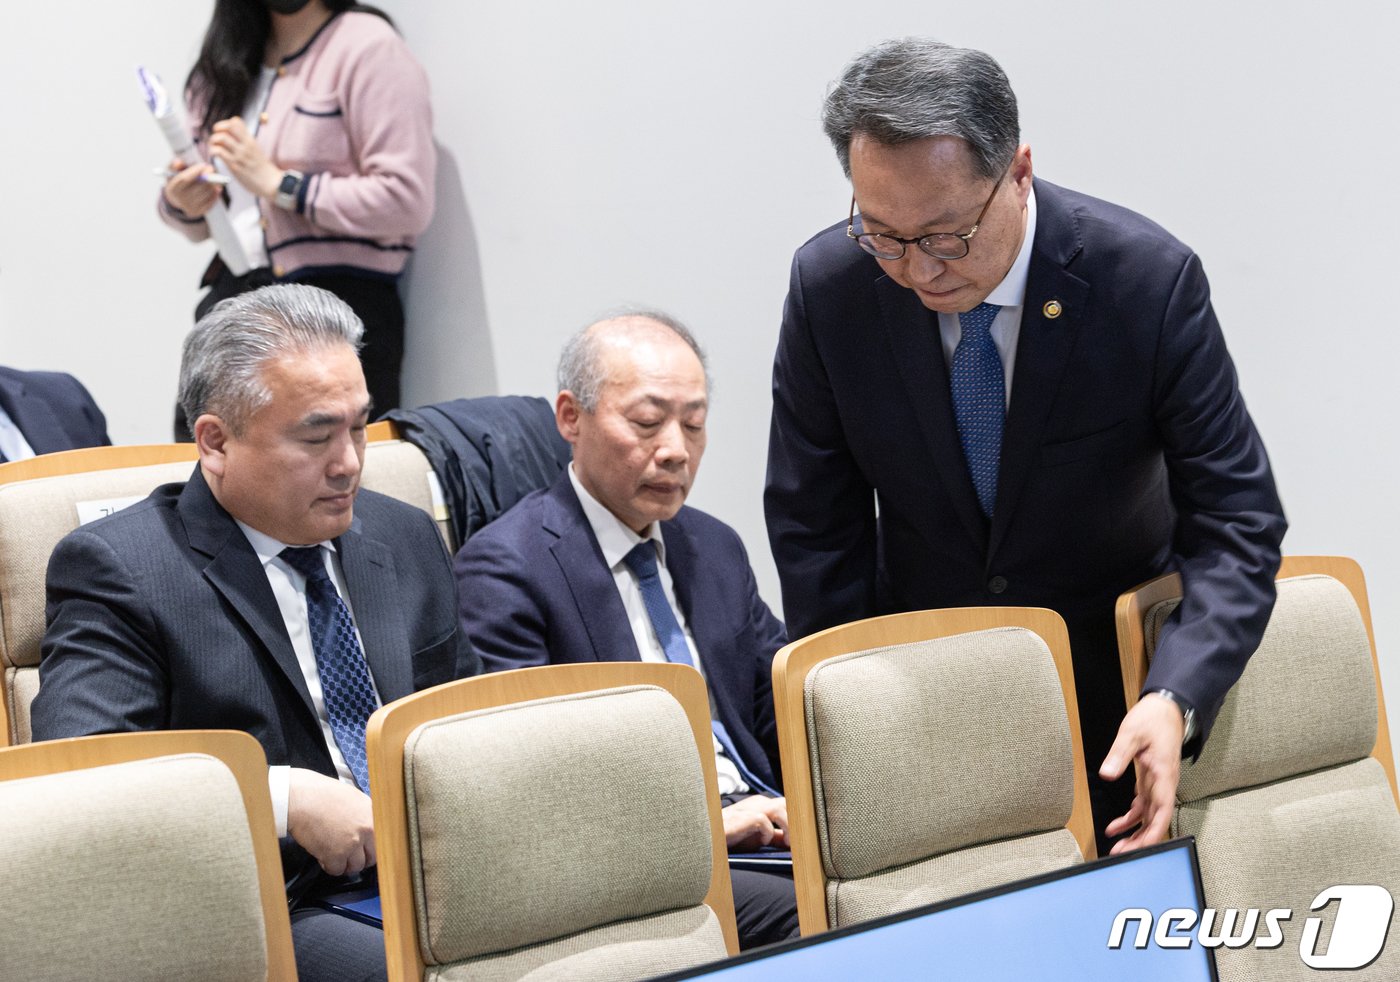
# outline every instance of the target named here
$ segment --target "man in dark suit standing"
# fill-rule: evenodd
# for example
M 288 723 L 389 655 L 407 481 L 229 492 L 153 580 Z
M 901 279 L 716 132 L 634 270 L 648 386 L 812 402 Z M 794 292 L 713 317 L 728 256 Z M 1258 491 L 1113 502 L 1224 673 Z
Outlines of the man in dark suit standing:
M 47 572 L 48 628 L 42 645 L 41 688 L 32 708 L 35 740 L 134 730 L 225 728 L 249 731 L 265 749 L 288 886 L 299 976 L 304 979 L 384 979 L 385 956 L 381 931 L 311 905 L 376 863 L 364 739 L 369 714 L 379 705 L 479 668 L 455 622 L 450 566 L 432 520 L 416 508 L 358 488 L 371 406 L 357 355 L 362 326 L 348 306 L 324 290 L 279 284 L 223 302 L 202 319 L 185 342 L 179 391 L 199 449 L 200 461 L 187 484 L 160 487 L 141 503 L 74 531 L 57 545 Z
M 36 455 L 80 448 L 110 445 L 105 417 L 83 385 L 70 374 L 55 372 L 27 372 L 0 366 L 0 463 L 25 459 Z
M 704 674 L 710 694 L 725 832 L 731 851 L 787 842 L 771 685 L 771 659 L 785 641 L 784 628 L 760 598 L 743 544 L 734 529 L 684 504 L 705 449 L 708 379 L 699 347 L 685 326 L 658 312 L 639 312 L 600 321 L 572 338 L 560 359 L 556 423 L 573 448 L 573 462 L 548 489 L 534 492 L 466 542 L 455 561 L 461 623 L 488 671 L 548 664 L 635 659 L 693 664 Z M 750 947 L 796 935 L 795 895 L 790 877 L 735 869 L 733 879 L 741 946 Z
M 1001 68 L 988 55 L 921 39 L 881 43 L 856 58 L 826 96 L 823 124 L 854 187 L 850 218 L 818 234 L 796 253 L 776 358 L 765 513 L 793 636 L 867 616 L 924 608 L 996 604 L 1050 606 L 1068 622 L 1090 772 L 1096 822 L 1111 836 L 1137 830 L 1114 846 L 1116 852 L 1165 837 L 1184 748 L 1198 750 L 1224 697 L 1256 647 L 1271 610 L 1284 521 L 1265 450 L 1243 403 L 1199 261 L 1189 249 L 1142 216 L 1033 178 L 1030 147 L 1020 143 L 1016 99 Z M 1120 591 L 1170 569 L 1182 573 L 1186 599 L 1162 632 L 1142 698 L 1125 717 L 1113 624 L 1113 602 Z M 1119 776 L 1136 763 L 1136 795 Z

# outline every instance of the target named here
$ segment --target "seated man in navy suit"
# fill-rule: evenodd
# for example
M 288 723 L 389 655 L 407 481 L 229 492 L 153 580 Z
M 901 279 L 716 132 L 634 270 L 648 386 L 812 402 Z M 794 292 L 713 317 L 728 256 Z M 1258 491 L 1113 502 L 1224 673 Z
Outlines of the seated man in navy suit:
M 25 459 L 41 454 L 110 444 L 104 415 L 83 385 L 71 375 L 57 372 L 26 372 L 0 366 L 0 463 Z
M 449 559 L 431 517 L 410 505 L 359 488 L 370 402 L 357 354 L 363 327 L 351 308 L 328 292 L 301 285 L 273 285 L 220 303 L 185 339 L 179 397 L 192 424 L 200 461 L 187 483 L 162 486 L 143 501 L 71 533 L 56 546 L 47 574 L 47 630 L 42 644 L 41 687 L 31 712 L 35 740 L 134 730 L 240 729 L 256 737 L 265 750 L 289 896 L 299 978 L 332 980 L 385 978 L 384 936 L 377 928 L 325 911 L 314 903 L 376 863 L 365 749 L 365 725 L 376 706 L 477 670 L 479 665 L 456 625 Z
M 637 659 L 694 664 L 705 676 L 710 694 L 725 831 L 731 851 L 786 844 L 786 811 L 780 788 L 776 730 L 771 691 L 771 659 L 785 641 L 785 629 L 760 598 L 743 545 L 734 530 L 699 510 L 683 506 L 705 449 L 708 381 L 701 352 L 687 328 L 662 313 L 641 312 L 599 321 L 570 340 L 561 357 L 555 422 L 573 448 L 573 461 L 550 488 L 534 492 L 469 540 L 455 559 L 461 624 L 488 671 L 558 663 Z M 741 945 L 746 948 L 796 935 L 795 897 L 790 877 L 735 869 L 733 879 Z

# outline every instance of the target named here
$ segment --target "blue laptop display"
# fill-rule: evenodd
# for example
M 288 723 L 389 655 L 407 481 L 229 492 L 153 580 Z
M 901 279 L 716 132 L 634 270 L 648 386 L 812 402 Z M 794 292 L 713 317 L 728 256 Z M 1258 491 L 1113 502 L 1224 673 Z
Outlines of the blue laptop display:
M 670 980 L 701 978 L 725 982 L 848 979 L 1055 980 L 1082 982 L 1217 982 L 1213 952 L 1194 942 L 1189 948 L 1135 947 L 1131 941 L 1114 949 L 1108 943 L 1118 913 L 1134 907 L 1159 914 L 1172 908 L 1204 909 L 1194 841 L 1188 837 L 1118 857 L 1111 857 L 813 937 L 788 942 L 663 978 Z M 1132 939 L 1136 923 L 1126 933 Z

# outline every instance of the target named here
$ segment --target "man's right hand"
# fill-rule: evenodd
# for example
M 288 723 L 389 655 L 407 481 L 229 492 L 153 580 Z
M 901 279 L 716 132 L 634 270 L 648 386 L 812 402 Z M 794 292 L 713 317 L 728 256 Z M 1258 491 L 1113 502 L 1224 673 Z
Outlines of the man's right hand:
M 363 792 L 339 780 L 302 768 L 291 768 L 289 774 L 287 832 L 294 840 L 316 858 L 325 872 L 335 876 L 352 875 L 376 863 L 376 854 L 371 801 Z
M 787 819 L 785 799 L 756 794 L 721 809 L 727 848 L 731 851 L 752 851 L 764 846 L 780 847 L 787 844 Z

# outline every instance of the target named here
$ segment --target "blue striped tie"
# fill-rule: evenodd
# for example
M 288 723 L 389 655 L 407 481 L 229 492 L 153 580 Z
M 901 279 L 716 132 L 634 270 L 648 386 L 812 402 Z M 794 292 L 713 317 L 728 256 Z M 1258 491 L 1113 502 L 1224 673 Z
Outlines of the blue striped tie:
M 651 623 L 668 661 L 695 667 L 682 629 L 667 598 L 659 576 L 655 545 L 649 540 L 638 544 L 622 560 L 637 577 L 643 600 Z M 712 730 L 728 758 L 735 764 L 741 775 L 752 790 L 777 797 L 778 793 L 756 777 L 743 761 L 722 722 L 712 718 Z
M 1005 376 L 1000 356 L 989 330 L 1000 308 L 997 304 L 982 303 L 970 311 L 959 314 L 962 335 L 953 355 L 950 376 L 950 386 L 959 436 L 981 509 L 987 517 L 992 515 L 996 497 L 1000 454 L 1005 414 Z
M 368 794 L 370 789 L 367 765 L 365 734 L 368 718 L 378 707 L 378 700 L 348 609 L 329 577 L 321 549 L 317 547 L 287 547 L 279 557 L 305 576 L 309 627 L 327 715 L 337 744 L 361 790 Z

